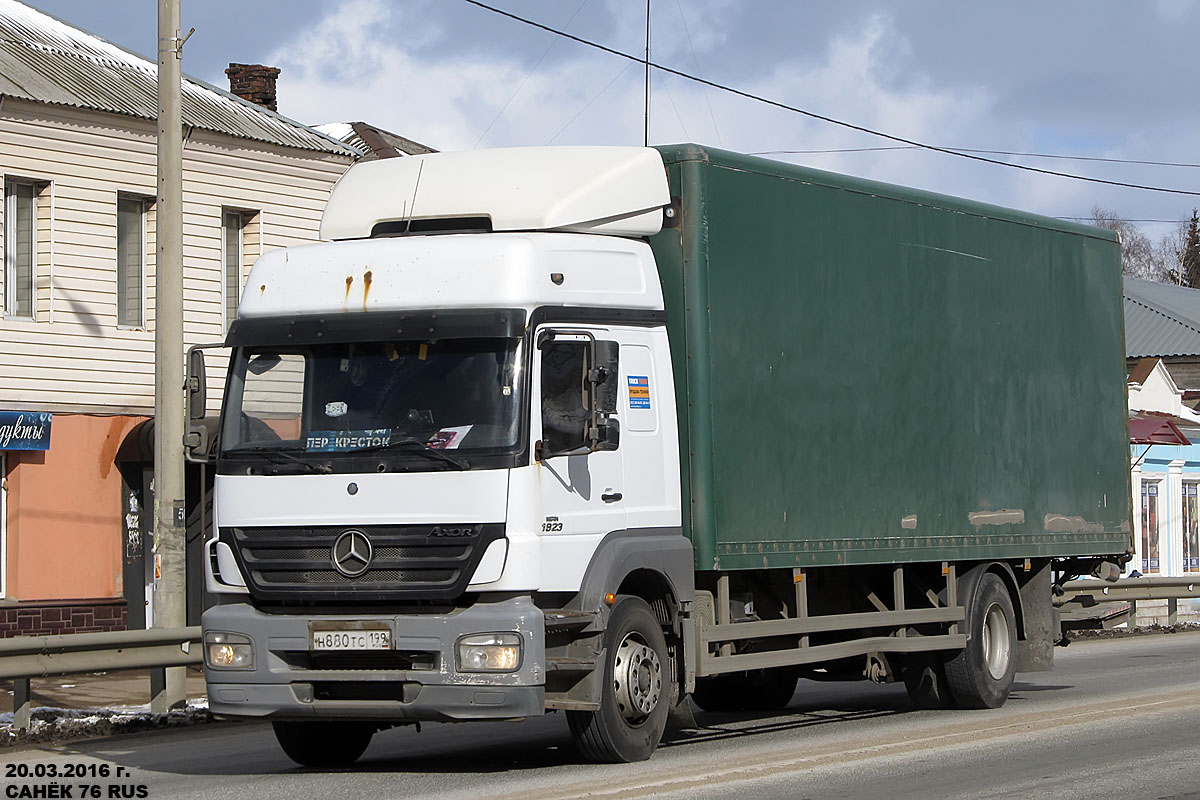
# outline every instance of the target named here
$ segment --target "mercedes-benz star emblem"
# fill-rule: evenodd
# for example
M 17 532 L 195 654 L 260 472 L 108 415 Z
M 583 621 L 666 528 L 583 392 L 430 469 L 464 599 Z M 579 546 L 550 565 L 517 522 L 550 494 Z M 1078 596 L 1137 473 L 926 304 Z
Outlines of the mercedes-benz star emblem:
M 361 530 L 350 529 L 343 532 L 335 541 L 331 551 L 331 560 L 335 569 L 344 576 L 352 578 L 362 575 L 368 569 L 373 557 L 373 547 L 368 537 Z

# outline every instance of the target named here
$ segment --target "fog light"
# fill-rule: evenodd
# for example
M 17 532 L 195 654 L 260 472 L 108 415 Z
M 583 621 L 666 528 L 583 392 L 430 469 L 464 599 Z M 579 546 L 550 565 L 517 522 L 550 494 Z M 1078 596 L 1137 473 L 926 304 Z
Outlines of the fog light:
M 515 633 L 489 633 L 466 636 L 457 641 L 458 672 L 511 672 L 520 668 L 522 652 L 522 641 L 520 635 Z
M 244 635 L 221 632 L 207 632 L 204 637 L 206 660 L 208 666 L 217 669 L 254 669 L 253 647 L 250 638 Z

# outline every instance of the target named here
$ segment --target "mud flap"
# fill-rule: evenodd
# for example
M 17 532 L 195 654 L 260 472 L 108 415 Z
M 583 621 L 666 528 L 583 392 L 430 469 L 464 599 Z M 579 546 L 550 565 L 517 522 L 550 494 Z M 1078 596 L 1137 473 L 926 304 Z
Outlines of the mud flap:
M 681 695 L 668 710 L 666 737 L 672 739 L 684 731 L 697 729 L 701 727 L 695 719 L 689 695 Z
M 1051 569 L 1049 561 L 1045 561 L 1033 575 L 1021 585 L 1019 590 L 1023 622 L 1024 638 L 1017 642 L 1015 670 L 1019 673 L 1024 672 L 1047 671 L 1053 669 L 1054 645 L 1061 637 L 1061 623 L 1058 609 L 1054 608 L 1051 601 Z

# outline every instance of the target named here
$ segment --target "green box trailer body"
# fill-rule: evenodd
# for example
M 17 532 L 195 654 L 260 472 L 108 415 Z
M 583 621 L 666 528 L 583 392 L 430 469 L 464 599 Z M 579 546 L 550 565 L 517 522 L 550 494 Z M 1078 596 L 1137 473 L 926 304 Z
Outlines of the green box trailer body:
M 928 193 L 691 145 L 660 147 L 679 212 L 677 224 L 651 238 L 666 298 L 679 416 L 684 527 L 694 546 L 698 571 L 1125 554 L 1131 545 L 1120 244 L 1108 231 Z

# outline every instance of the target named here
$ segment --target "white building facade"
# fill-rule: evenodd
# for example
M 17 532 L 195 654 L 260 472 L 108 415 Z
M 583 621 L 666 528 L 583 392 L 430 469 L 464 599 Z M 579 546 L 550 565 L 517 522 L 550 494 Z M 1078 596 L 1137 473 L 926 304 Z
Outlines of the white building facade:
M 146 442 L 131 441 L 130 432 L 153 415 L 156 192 L 156 64 L 16 2 L 0 2 L 0 181 L 2 185 L 0 365 L 0 636 L 117 628 L 146 621 L 138 581 L 154 579 L 145 538 L 151 476 L 145 473 Z M 316 240 L 320 216 L 332 186 L 360 154 L 355 148 L 215 87 L 184 78 L 183 265 L 186 343 L 220 341 L 236 311 L 248 267 L 263 251 Z

